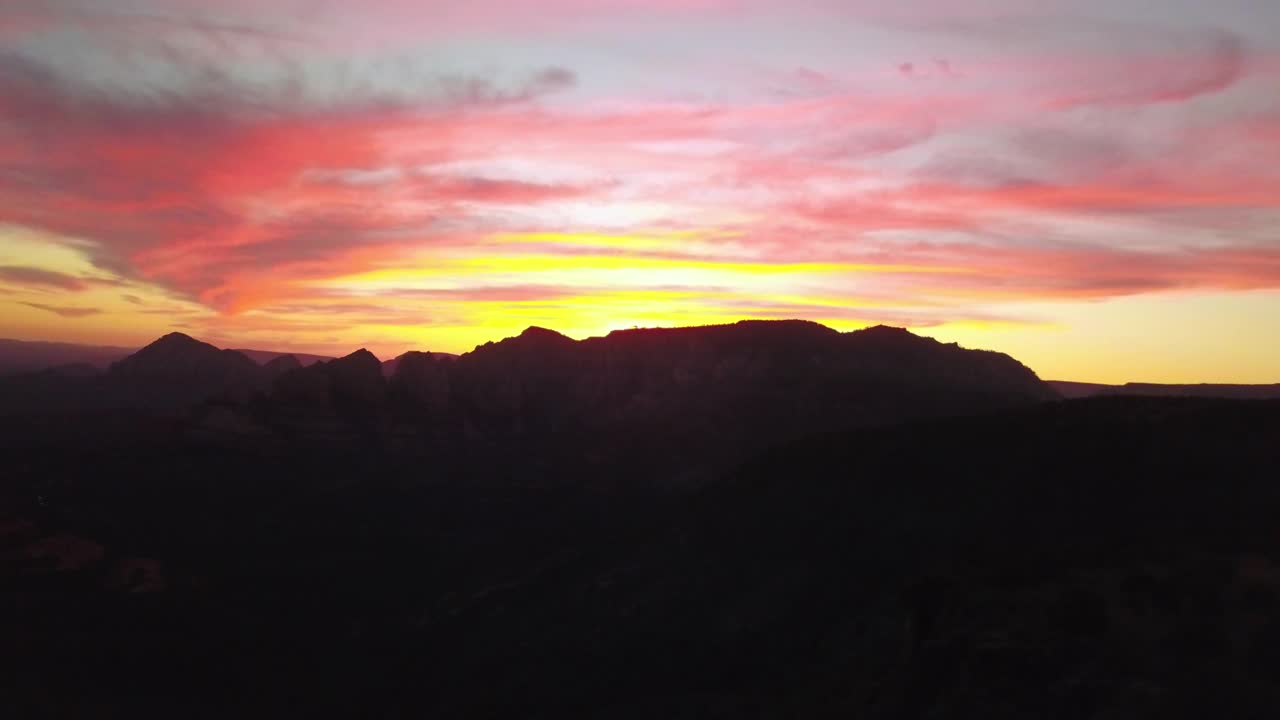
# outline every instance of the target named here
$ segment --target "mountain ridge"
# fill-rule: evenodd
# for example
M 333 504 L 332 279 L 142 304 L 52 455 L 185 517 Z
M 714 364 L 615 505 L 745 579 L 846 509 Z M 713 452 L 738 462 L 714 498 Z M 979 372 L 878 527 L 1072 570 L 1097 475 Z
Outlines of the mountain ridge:
M 366 349 L 308 366 L 281 359 L 264 368 L 240 352 L 223 350 L 180 333 L 169 334 L 117 363 L 101 378 L 48 378 L 40 386 L 0 389 L 0 408 L 77 410 L 124 408 L 168 413 L 191 424 L 193 431 L 235 443 L 269 439 L 321 451 L 339 447 L 428 455 L 480 478 L 538 485 L 569 480 L 602 483 L 649 481 L 695 484 L 725 470 L 761 446 L 804 435 L 938 417 L 974 414 L 1053 401 L 1060 397 L 1023 364 L 1003 353 L 969 350 L 888 326 L 843 333 L 813 322 L 794 321 L 746 321 L 703 327 L 632 329 L 580 340 L 538 326 L 456 357 L 429 353 L 404 354 L 390 367 Z M 258 428 L 228 435 L 218 428 Z

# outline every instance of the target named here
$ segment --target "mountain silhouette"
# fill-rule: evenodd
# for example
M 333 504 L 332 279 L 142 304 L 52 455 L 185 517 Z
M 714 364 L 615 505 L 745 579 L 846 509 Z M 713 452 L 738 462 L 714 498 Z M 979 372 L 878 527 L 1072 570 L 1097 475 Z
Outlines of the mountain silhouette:
M 382 374 L 381 362 L 369 350 L 361 349 L 347 356 L 294 369 L 279 375 L 272 384 L 271 398 L 274 403 L 288 407 L 308 409 L 315 412 L 331 412 L 344 415 L 357 414 L 363 419 L 376 415 L 385 401 L 386 382 Z
M 17 340 L 0 338 L 0 377 L 76 365 L 87 365 L 104 371 L 114 363 L 137 352 L 139 348 L 85 345 L 86 344 Z M 236 348 L 235 351 L 248 357 L 256 363 L 264 365 L 281 356 L 291 354 L 304 366 L 320 361 L 334 359 L 328 356 L 300 353 L 288 353 L 276 351 L 243 349 Z
M 969 350 L 885 326 L 845 333 L 808 321 L 747 321 L 717 326 L 624 330 L 580 341 L 538 326 L 456 357 L 431 353 L 408 353 L 397 358 L 391 370 L 367 349 L 305 366 L 292 356 L 278 356 L 262 366 L 240 352 L 221 349 L 181 333 L 171 333 L 116 363 L 102 377 L 42 377 L 38 382 L 0 383 L 0 408 L 15 412 L 129 409 L 188 417 L 194 432 L 211 442 L 283 442 L 321 452 L 341 448 L 416 454 L 478 481 L 539 486 L 585 484 L 601 486 L 661 483 L 679 487 L 705 483 L 765 447 L 815 433 L 844 431 L 921 419 L 977 414 L 1053 401 L 1059 395 L 1022 364 L 1002 353 Z
M 288 372 L 302 368 L 303 366 L 297 357 L 291 354 L 276 356 L 263 364 L 262 368 L 267 377 L 273 380 Z
M 409 351 L 389 360 L 382 361 L 382 370 L 384 377 L 390 378 L 395 375 L 402 360 L 408 357 L 417 357 L 428 356 L 445 360 L 453 360 L 459 356 L 455 354 L 431 351 L 432 352 L 418 351 Z
M 103 379 L 102 385 L 106 397 L 114 398 L 117 404 L 124 406 L 179 411 L 191 405 L 218 396 L 234 396 L 243 399 L 260 387 L 264 377 L 262 368 L 243 354 L 232 350 L 224 350 L 181 333 L 170 333 L 112 365 Z
M 655 477 L 677 484 L 702 482 L 762 446 L 806 434 L 888 424 L 914 419 L 978 413 L 1051 401 L 1058 396 L 1023 365 L 1000 353 L 967 350 L 885 326 L 845 334 L 805 321 L 749 321 L 729 325 L 665 329 L 627 330 L 579 341 L 538 326 L 456 357 L 414 352 L 398 357 L 392 372 L 367 351 L 283 373 L 274 380 L 262 406 L 266 424 L 286 429 L 294 441 L 325 447 L 343 437 L 396 445 L 461 467 L 481 477 L 541 485 L 569 481 L 626 482 Z M 604 481 L 599 468 L 624 468 Z
M 248 357 L 256 363 L 265 366 L 269 364 L 274 360 L 287 356 L 292 356 L 301 366 L 308 366 L 318 362 L 335 359 L 330 356 L 303 353 L 235 348 L 235 351 Z
M 422 411 L 438 413 L 448 409 L 451 367 L 456 361 L 456 356 L 413 351 L 406 353 L 393 360 L 383 364 L 384 373 L 392 362 L 388 392 L 399 398 L 405 405 Z
M 730 325 L 620 331 L 578 342 L 552 331 L 532 327 L 516 337 L 484 345 L 458 359 L 453 366 L 454 398 L 467 410 L 521 417 L 540 426 L 573 416 L 604 414 L 592 422 L 647 417 L 666 422 L 685 416 L 749 416 L 773 425 L 801 422 L 827 411 L 852 421 L 873 420 L 876 413 L 907 416 L 930 414 L 929 405 L 941 412 L 1051 400 L 1058 396 L 1025 367 L 1003 354 L 966 350 L 914 335 L 902 329 L 879 327 L 845 334 L 805 321 L 746 321 Z
M 292 356 L 277 356 L 262 367 L 241 352 L 221 349 L 181 333 L 171 333 L 112 365 L 104 377 L 81 380 L 76 392 L 62 392 L 56 405 L 147 408 L 180 411 L 213 400 L 279 429 L 298 441 L 325 445 L 342 438 L 384 439 L 395 434 L 402 446 L 449 457 L 473 457 L 487 476 L 519 476 L 533 483 L 549 482 L 555 474 L 589 475 L 594 467 L 625 462 L 637 476 L 676 466 L 691 477 L 707 477 L 760 445 L 811 433 L 894 423 L 912 419 L 974 413 L 1051 401 L 1059 396 L 1022 364 L 1001 353 L 968 350 L 884 325 L 844 334 L 808 321 L 747 321 L 719 326 L 624 330 L 580 341 L 538 326 L 456 357 L 433 353 L 408 353 L 386 364 L 366 350 L 305 366 Z M 25 392 L 22 407 L 38 407 L 40 392 Z M 498 458 L 510 468 L 487 467 Z
M 224 350 L 181 333 L 170 333 L 112 365 L 108 373 L 115 377 L 145 378 L 174 377 L 185 379 L 237 379 L 253 375 L 259 367 L 253 360 L 235 350 Z

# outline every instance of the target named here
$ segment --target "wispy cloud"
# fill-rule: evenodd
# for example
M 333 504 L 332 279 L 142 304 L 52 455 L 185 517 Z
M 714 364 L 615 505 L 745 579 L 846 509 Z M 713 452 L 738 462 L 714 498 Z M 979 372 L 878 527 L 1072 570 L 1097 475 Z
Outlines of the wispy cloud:
M 20 304 L 30 307 L 48 312 L 66 318 L 81 318 L 98 314 L 102 311 L 98 309 L 89 307 L 71 307 L 59 306 L 33 302 L 21 302 Z
M 0 266 L 0 283 L 40 288 L 47 288 L 68 291 L 84 290 L 89 284 L 82 278 L 44 269 L 18 266 Z

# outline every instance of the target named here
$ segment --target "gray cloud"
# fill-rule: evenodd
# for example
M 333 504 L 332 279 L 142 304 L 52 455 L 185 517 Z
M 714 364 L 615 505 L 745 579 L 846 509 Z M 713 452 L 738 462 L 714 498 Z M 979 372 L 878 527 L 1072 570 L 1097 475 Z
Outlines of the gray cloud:
M 74 307 L 67 307 L 31 302 L 22 302 L 21 304 L 34 308 L 50 312 L 65 318 L 81 318 L 101 313 L 102 311 L 96 308 Z
M 26 286 L 30 286 L 70 291 L 80 291 L 87 287 L 88 283 L 82 278 L 44 269 L 20 266 L 0 266 L 0 282 Z

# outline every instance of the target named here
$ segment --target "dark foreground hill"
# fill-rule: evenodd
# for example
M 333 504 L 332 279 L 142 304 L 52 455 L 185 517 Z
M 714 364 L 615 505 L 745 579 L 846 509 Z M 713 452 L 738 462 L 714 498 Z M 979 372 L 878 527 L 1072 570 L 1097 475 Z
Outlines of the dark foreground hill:
M 0 672 L 0 699 L 19 717 L 260 717 L 307 716 L 525 718 L 1270 718 L 1280 700 L 1280 514 L 1280 407 L 1277 403 L 1099 397 L 989 415 L 823 435 L 771 451 L 698 491 L 679 493 L 398 482 L 432 472 L 432 464 L 382 452 L 304 454 L 210 448 L 156 419 L 145 442 L 71 445 L 62 453 L 19 452 L 2 484 L 0 630 L 7 642 Z

